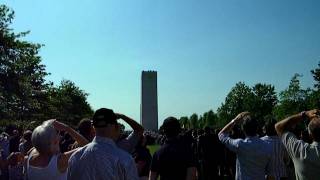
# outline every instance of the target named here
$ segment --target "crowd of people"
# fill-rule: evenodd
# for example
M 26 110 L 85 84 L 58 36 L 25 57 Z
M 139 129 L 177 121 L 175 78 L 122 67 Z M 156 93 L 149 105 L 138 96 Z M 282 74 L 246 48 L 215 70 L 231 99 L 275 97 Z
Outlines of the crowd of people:
M 172 116 L 165 119 L 159 132 L 145 131 L 141 125 L 132 119 L 120 113 L 114 113 L 111 109 L 101 108 L 96 111 L 91 119 L 82 119 L 76 129 L 54 119 L 45 121 L 34 129 L 25 130 L 11 127 L 2 132 L 0 138 L 0 179 L 19 180 L 104 180 L 158 180 L 205 180 L 226 179 L 249 180 L 283 180 L 300 179 L 307 180 L 320 179 L 320 125 L 320 118 L 318 110 L 305 111 L 278 122 L 274 119 L 266 120 L 262 133 L 258 127 L 258 121 L 247 112 L 243 112 L 238 115 L 219 131 L 207 127 L 202 130 L 188 130 L 182 129 L 178 120 Z M 118 119 L 123 120 L 132 128 L 132 132 L 122 132 Z M 146 145 L 156 143 L 162 146 L 152 155 Z M 306 131 L 296 131 L 297 127 L 301 121 Z

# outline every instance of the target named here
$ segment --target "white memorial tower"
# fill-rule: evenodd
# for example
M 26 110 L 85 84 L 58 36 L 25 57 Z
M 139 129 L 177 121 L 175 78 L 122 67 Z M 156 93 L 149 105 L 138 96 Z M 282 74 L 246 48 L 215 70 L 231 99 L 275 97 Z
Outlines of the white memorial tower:
M 141 84 L 141 117 L 140 122 L 143 127 L 147 130 L 157 131 L 158 129 L 158 104 L 157 83 L 157 72 L 155 71 L 142 71 Z

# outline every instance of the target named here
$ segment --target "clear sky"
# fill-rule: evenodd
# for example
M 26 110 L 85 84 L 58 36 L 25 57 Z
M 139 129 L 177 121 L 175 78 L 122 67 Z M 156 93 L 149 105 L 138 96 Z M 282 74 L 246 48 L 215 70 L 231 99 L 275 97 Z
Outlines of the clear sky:
M 179 117 L 186 115 L 190 116 L 194 112 L 201 114 L 211 109 L 215 110 L 220 106 L 230 89 L 239 81 L 244 81 L 248 86 L 260 82 L 273 84 L 278 92 L 286 88 L 294 73 L 300 73 L 304 75 L 301 79 L 303 87 L 312 87 L 313 81 L 310 70 L 316 68 L 320 57 L 320 0 L 298 0 L 34 0 L 30 1 L 22 0 L 1 0 L 0 3 L 4 3 L 15 10 L 16 16 L 12 27 L 17 31 L 31 30 L 31 34 L 25 39 L 35 42 L 45 44 L 40 53 L 49 73 L 53 73 L 47 78 L 57 84 L 63 79 L 69 79 L 73 81 L 89 94 L 88 100 L 94 109 L 102 107 L 108 107 L 128 115 L 138 120 L 140 115 L 140 82 L 142 70 L 158 70 L 159 117 L 160 125 L 165 117 L 171 115 Z

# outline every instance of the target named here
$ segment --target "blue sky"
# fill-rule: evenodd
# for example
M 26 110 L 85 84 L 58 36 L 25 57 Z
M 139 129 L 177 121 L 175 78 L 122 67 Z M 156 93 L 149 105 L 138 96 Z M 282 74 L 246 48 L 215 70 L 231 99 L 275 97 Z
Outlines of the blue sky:
M 108 107 L 139 120 L 140 110 L 140 82 L 142 70 L 158 70 L 159 118 L 161 125 L 163 119 L 169 115 L 180 116 L 190 115 L 194 112 L 201 114 L 210 109 L 216 110 L 220 106 L 230 89 L 239 81 L 244 81 L 248 86 L 260 82 L 273 84 L 278 92 L 287 87 L 294 73 L 300 73 L 304 75 L 301 79 L 303 87 L 312 87 L 313 81 L 310 70 L 315 68 L 320 60 L 320 1 L 316 0 L 303 1 L 299 0 L 142 0 L 36 0 L 29 1 L 12 0 L 0 1 L 14 9 L 17 14 L 12 27 L 17 31 L 32 30 L 26 39 L 35 42 L 45 44 L 40 53 L 49 73 L 53 73 L 47 78 L 57 84 L 63 79 L 69 79 L 73 81 L 89 94 L 88 100 L 94 109 L 102 107 Z

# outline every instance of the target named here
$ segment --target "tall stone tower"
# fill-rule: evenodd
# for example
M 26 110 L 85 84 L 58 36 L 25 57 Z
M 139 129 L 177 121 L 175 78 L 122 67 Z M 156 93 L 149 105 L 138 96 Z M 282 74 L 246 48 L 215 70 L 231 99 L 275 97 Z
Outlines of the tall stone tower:
M 157 84 L 157 72 L 155 71 L 142 71 L 141 88 L 141 118 L 140 122 L 142 125 L 146 130 L 150 130 L 157 131 L 158 129 L 158 105 Z

